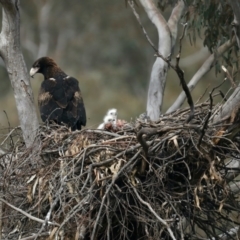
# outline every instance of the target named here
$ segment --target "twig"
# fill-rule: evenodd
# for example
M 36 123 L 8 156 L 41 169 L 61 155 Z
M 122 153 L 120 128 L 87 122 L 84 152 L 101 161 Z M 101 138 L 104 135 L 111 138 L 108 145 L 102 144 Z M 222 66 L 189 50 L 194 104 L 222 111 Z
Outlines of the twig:
M 226 67 L 222 65 L 222 67 L 221 67 L 224 72 L 225 72 L 227 77 L 230 81 L 232 85 L 233 88 L 236 88 L 237 87 L 232 77 L 229 72 L 226 68 Z
M 156 53 L 158 52 L 158 50 L 154 45 L 147 33 L 144 27 L 143 26 L 138 13 L 137 13 L 135 8 L 134 6 L 134 2 L 132 0 L 128 0 L 128 3 L 132 9 L 133 12 L 143 32 L 147 40 L 150 44 L 152 48 L 153 48 Z
M 122 136 L 116 133 L 113 133 L 108 131 L 100 130 L 93 130 L 87 129 L 89 130 L 83 130 L 84 132 L 91 133 L 97 133 L 111 136 L 116 137 L 120 137 Z
M 110 231 L 110 230 L 112 226 L 112 221 L 110 217 L 110 201 L 109 197 L 110 198 L 108 194 L 107 197 L 107 203 L 106 208 L 107 224 L 107 240 L 111 240 Z
M 7 119 L 8 123 L 9 133 L 11 128 L 10 126 L 10 122 L 6 111 L 4 109 L 3 111 Z M 13 144 L 14 142 L 12 137 L 10 134 L 11 143 Z
M 52 203 L 48 212 L 46 215 L 44 223 L 43 222 L 42 226 L 36 235 L 34 239 L 35 240 L 39 237 L 45 226 L 49 221 L 50 219 L 53 208 L 55 207 L 59 199 L 59 197 L 63 189 L 64 182 L 66 178 L 66 175 L 61 181 L 61 186 L 56 194 L 56 197 L 53 203 Z
M 1 146 L 6 142 L 9 137 L 11 137 L 11 135 L 15 130 L 20 129 L 20 127 L 16 127 L 10 131 L 7 136 L 2 142 L 0 145 Z
M 157 133 L 157 129 L 155 127 L 154 129 L 150 128 L 142 128 L 137 134 L 137 138 L 142 147 L 145 154 L 146 158 L 148 157 L 148 149 L 149 147 L 145 140 L 143 138 L 144 135 L 149 136 Z
M 70 210 L 64 218 L 63 222 L 59 226 L 59 227 L 56 233 L 56 235 L 57 237 L 59 233 L 62 228 L 71 218 L 75 213 L 76 215 L 76 212 L 80 211 L 87 202 L 88 204 L 90 197 L 90 193 L 92 192 L 94 185 L 95 184 L 93 184 L 86 195 L 85 196 L 81 201 Z
M 91 236 L 91 240 L 93 240 L 97 237 L 95 235 L 96 233 L 97 227 L 102 211 L 103 207 L 105 203 L 106 198 L 115 182 L 127 167 L 131 165 L 136 159 L 136 156 L 140 153 L 138 152 L 123 166 L 115 176 L 113 176 L 111 184 L 108 187 L 102 199 L 100 207 L 98 211 L 98 214 L 94 224 L 93 230 Z
M 189 104 L 191 110 L 188 119 L 185 121 L 188 123 L 193 119 L 194 115 L 194 105 L 190 91 L 187 85 L 184 77 L 184 73 L 182 69 L 179 67 L 179 63 L 181 55 L 182 45 L 182 40 L 185 34 L 186 29 L 187 25 L 187 23 L 185 23 L 184 26 L 183 33 L 181 37 L 180 38 L 179 43 L 180 47 L 179 48 L 179 52 L 176 58 L 176 65 L 174 69 L 176 72 L 180 80 L 181 84 L 182 87 L 186 95 L 188 104 Z
M 31 240 L 35 238 L 37 234 L 34 234 L 34 235 L 27 237 L 19 239 L 20 240 Z M 49 233 L 47 232 L 40 234 L 39 237 L 48 237 L 49 235 Z
M 160 217 L 154 210 L 149 203 L 143 200 L 138 193 L 135 187 L 133 185 L 133 189 L 136 195 L 140 202 L 147 206 L 148 208 L 152 213 L 166 228 L 170 235 L 173 240 L 177 240 L 176 239 L 170 227 L 167 222 Z
M 219 90 L 219 92 L 224 101 L 226 102 L 227 100 L 225 96 L 221 90 Z
M 46 221 L 39 218 L 35 217 L 20 209 L 12 205 L 3 199 L 1 197 L 0 200 L 1 201 L 13 209 L 21 213 L 27 217 L 31 219 L 40 223 L 46 223 L 44 222 Z M 48 221 L 48 223 L 49 225 L 60 226 L 59 224 Z
M 213 88 L 209 95 L 210 100 L 210 104 L 208 114 L 203 125 L 203 127 L 201 131 L 201 133 L 197 146 L 199 148 L 201 144 L 202 140 L 206 130 L 207 130 L 208 124 L 210 118 L 212 113 L 213 101 L 212 94 L 215 89 L 216 88 Z

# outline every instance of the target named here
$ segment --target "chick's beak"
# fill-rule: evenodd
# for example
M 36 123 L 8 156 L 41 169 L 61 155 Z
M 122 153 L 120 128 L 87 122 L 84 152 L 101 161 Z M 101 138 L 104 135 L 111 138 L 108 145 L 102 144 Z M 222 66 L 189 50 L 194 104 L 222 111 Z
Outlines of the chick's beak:
M 34 75 L 38 72 L 39 68 L 37 67 L 32 67 L 30 70 L 30 76 L 33 78 Z

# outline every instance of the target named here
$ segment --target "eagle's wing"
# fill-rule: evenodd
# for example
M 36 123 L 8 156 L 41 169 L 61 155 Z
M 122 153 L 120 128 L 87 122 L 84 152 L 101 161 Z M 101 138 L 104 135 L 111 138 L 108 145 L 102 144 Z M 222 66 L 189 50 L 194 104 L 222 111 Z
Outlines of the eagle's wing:
M 55 120 L 59 122 L 61 122 L 61 118 L 63 110 L 62 107 L 60 107 L 53 97 L 51 89 L 48 89 L 48 87 L 46 87 L 45 80 L 42 84 L 38 97 L 38 103 L 40 111 L 41 117 L 44 123 L 47 120 Z
M 58 79 L 57 82 L 54 78 L 46 79 L 42 83 L 39 95 L 38 102 L 40 110 L 42 121 L 51 120 L 55 120 L 59 122 L 63 122 L 74 128 L 81 129 L 81 125 L 86 126 L 86 114 L 85 109 L 78 82 L 75 78 L 71 77 L 65 77 L 67 78 Z
M 85 126 L 86 124 L 86 114 L 83 100 L 79 86 L 78 82 L 75 78 L 71 77 L 66 77 L 64 80 L 63 85 L 64 90 L 65 88 L 65 94 L 67 99 L 68 105 L 66 109 L 67 116 L 70 122 L 71 121 L 72 122 L 72 126 L 76 126 L 77 129 L 81 129 L 81 125 Z

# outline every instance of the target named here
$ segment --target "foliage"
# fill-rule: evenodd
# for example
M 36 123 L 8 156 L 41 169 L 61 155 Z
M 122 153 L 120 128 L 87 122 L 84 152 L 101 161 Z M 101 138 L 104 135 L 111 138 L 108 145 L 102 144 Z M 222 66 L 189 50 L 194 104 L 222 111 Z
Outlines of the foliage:
M 218 0 L 186 0 L 187 7 L 187 11 L 183 19 L 184 21 L 188 23 L 188 36 L 191 44 L 196 43 L 198 38 L 203 39 L 203 45 L 207 47 L 211 53 L 216 52 L 217 47 L 218 47 L 230 39 L 232 39 L 233 35 L 231 23 L 233 22 L 233 12 L 231 7 L 228 3 L 228 1 Z M 221 65 L 224 64 L 231 67 L 234 65 L 238 68 L 238 61 L 237 59 L 238 49 L 236 45 L 234 48 L 229 50 L 223 57 L 221 61 L 217 61 L 215 68 L 216 73 L 219 73 L 221 69 Z M 158 1 L 159 8 L 163 11 L 168 7 L 173 5 L 178 1 L 166 0 L 164 1 Z

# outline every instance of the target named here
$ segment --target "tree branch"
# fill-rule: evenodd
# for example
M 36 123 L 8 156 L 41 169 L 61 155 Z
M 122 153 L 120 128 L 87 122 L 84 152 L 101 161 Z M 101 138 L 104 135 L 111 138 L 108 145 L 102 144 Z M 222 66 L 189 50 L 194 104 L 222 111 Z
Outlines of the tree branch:
M 161 109 L 163 100 L 164 90 L 165 90 L 166 78 L 168 70 L 168 66 L 166 62 L 161 58 L 157 58 L 153 66 L 151 73 L 148 93 L 147 106 L 147 114 L 150 118 L 150 119 L 154 121 L 158 119 L 161 113 Z M 157 28 L 159 41 L 158 42 L 158 52 L 164 57 L 170 56 L 171 52 L 171 33 L 168 26 L 166 21 L 162 15 L 157 8 L 152 0 L 140 0 L 140 2 L 144 8 L 149 18 L 156 27 Z
M 19 212 L 24 215 L 30 219 L 33 219 L 31 220 L 36 221 L 40 223 L 45 223 L 45 221 L 43 220 L 33 216 L 24 211 L 23 210 L 12 205 L 6 201 L 4 199 L 0 198 L 0 201 L 4 203 L 13 209 Z M 52 222 L 48 221 L 48 224 L 51 225 L 60 226 L 59 224 Z
M 173 240 L 177 240 L 176 239 L 170 227 L 167 222 L 158 215 L 154 210 L 149 203 L 143 200 L 138 193 L 135 187 L 133 185 L 133 189 L 137 197 L 141 203 L 148 207 L 148 208 L 151 212 L 157 219 L 160 222 L 164 225 L 169 233 L 169 234 Z
M 0 2 L 2 5 L 2 30 L 0 36 L 0 55 L 5 63 L 6 67 L 13 89 L 21 127 L 26 146 L 29 147 L 34 141 L 37 133 L 38 125 L 38 120 L 36 111 L 34 103 L 32 90 L 29 79 L 29 76 L 21 50 L 20 39 L 20 23 L 19 4 L 19 0 L 0 0 Z
M 185 4 L 183 0 L 179 0 L 177 4 L 174 8 L 168 21 L 168 25 L 171 33 L 172 41 L 171 40 L 172 48 L 172 53 L 176 42 L 178 31 L 178 24 L 185 9 Z
M 192 91 L 200 80 L 201 80 L 203 76 L 211 70 L 214 65 L 215 60 L 221 56 L 235 44 L 236 40 L 235 38 L 232 40 L 230 40 L 225 43 L 218 48 L 216 52 L 209 56 L 208 58 L 199 69 L 192 78 L 188 84 L 188 87 L 190 91 Z M 167 111 L 166 113 L 170 113 L 180 108 L 184 102 L 186 98 L 185 92 L 182 91 L 181 93 L 173 104 Z
M 240 107 L 240 83 L 236 88 L 232 94 L 222 107 L 219 112 L 218 115 L 217 113 L 213 119 L 214 124 L 215 123 L 221 121 L 221 119 L 225 118 L 230 117 L 231 113 L 238 107 Z

